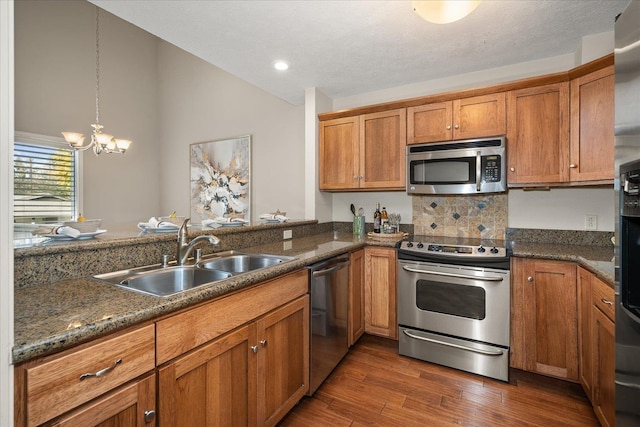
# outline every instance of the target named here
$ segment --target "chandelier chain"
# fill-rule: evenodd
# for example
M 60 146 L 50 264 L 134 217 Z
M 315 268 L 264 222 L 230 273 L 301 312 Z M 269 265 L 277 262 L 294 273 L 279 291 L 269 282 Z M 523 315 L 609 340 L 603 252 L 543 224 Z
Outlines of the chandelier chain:
M 100 65 L 99 50 L 99 12 L 100 8 L 96 7 L 96 33 L 95 37 L 96 43 L 96 97 L 95 101 L 96 105 L 95 104 L 96 110 L 96 124 L 99 124 L 99 98 L 100 86 L 99 69 Z

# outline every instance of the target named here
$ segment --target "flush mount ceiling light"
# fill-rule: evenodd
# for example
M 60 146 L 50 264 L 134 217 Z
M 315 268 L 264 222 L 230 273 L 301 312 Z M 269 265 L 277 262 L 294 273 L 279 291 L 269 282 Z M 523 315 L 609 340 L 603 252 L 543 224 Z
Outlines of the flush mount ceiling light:
M 99 122 L 99 69 L 100 65 L 99 60 L 99 8 L 96 6 L 96 83 L 95 98 L 96 118 L 95 123 L 91 125 L 93 129 L 91 136 L 91 140 L 89 144 L 83 146 L 85 138 L 83 134 L 74 132 L 61 132 L 68 144 L 75 150 L 82 151 L 92 148 L 96 155 L 103 153 L 111 154 L 112 153 L 122 154 L 128 149 L 131 142 L 130 140 L 118 139 L 109 134 L 102 133 L 103 126 Z
M 430 22 L 438 24 L 445 24 L 457 21 L 468 15 L 480 4 L 481 0 L 432 0 L 424 1 L 414 0 L 412 3 L 413 10 L 422 18 Z
M 289 69 L 289 63 L 285 61 L 281 60 L 278 60 L 273 62 L 273 66 L 276 70 L 281 71 L 285 71 Z

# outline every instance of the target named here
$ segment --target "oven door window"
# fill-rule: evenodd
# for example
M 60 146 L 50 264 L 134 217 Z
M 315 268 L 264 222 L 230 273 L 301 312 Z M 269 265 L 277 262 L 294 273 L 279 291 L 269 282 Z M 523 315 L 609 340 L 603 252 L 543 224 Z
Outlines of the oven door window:
M 486 316 L 486 293 L 484 289 L 480 287 L 467 285 L 451 284 L 427 280 L 417 280 L 416 285 L 416 304 L 419 309 L 426 311 L 479 320 L 483 320 Z
M 460 157 L 462 158 L 444 159 L 416 160 L 411 160 L 409 163 L 410 184 L 421 185 L 448 184 L 474 184 L 476 181 L 475 173 L 476 165 L 476 157 Z

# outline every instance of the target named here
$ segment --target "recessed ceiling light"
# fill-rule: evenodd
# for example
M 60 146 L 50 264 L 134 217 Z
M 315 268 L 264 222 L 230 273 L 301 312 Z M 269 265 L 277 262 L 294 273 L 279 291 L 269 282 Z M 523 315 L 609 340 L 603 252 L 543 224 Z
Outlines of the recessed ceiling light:
M 275 69 L 280 71 L 284 71 L 289 69 L 289 63 L 285 61 L 281 60 L 276 60 L 278 61 L 274 61 L 273 65 Z

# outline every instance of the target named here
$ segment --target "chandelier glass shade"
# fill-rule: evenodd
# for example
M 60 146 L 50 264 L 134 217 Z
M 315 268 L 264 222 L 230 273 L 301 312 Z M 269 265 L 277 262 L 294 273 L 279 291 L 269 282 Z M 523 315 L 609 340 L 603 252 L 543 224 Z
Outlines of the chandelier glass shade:
M 100 123 L 99 118 L 99 104 L 100 82 L 99 69 L 100 71 L 99 40 L 99 13 L 100 9 L 96 6 L 96 78 L 95 101 L 96 116 L 95 123 L 90 126 L 93 128 L 89 143 L 85 145 L 85 135 L 75 132 L 61 132 L 66 141 L 74 150 L 83 151 L 92 148 L 96 155 L 103 153 L 112 154 L 110 153 L 124 154 L 129 147 L 132 141 L 123 139 L 116 139 L 113 135 L 107 134 L 102 132 L 103 127 Z

